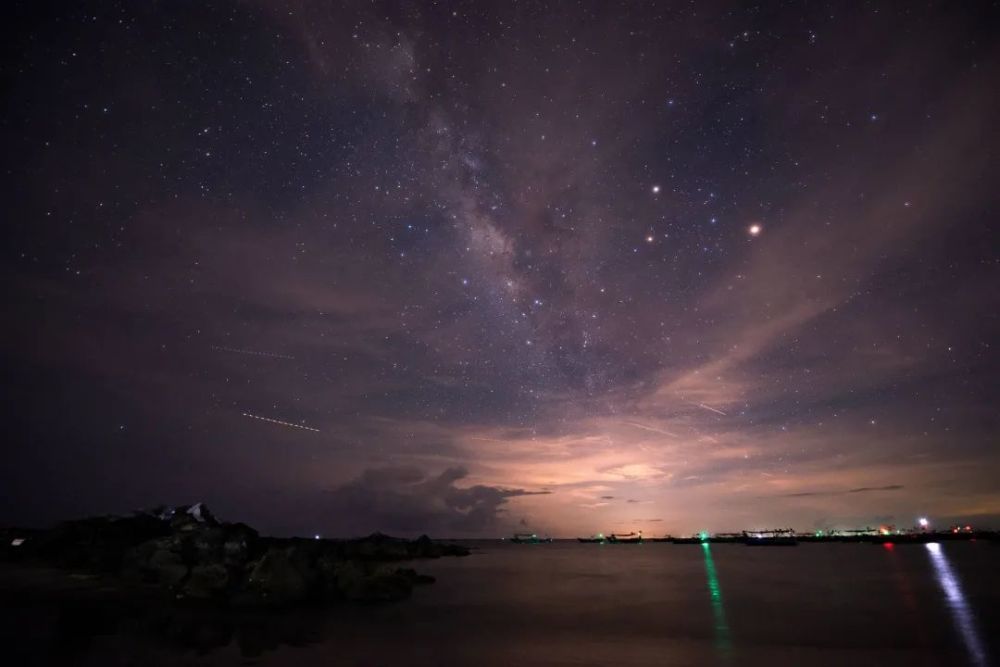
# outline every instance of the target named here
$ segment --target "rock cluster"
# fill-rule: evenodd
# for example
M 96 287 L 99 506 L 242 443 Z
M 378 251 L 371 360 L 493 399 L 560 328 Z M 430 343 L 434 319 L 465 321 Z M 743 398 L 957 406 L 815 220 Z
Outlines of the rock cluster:
M 414 585 L 433 582 L 433 578 L 417 574 L 413 569 L 397 567 L 400 561 L 469 554 L 465 547 L 434 542 L 425 535 L 413 541 L 377 534 L 354 540 L 288 539 L 262 537 L 247 524 L 219 522 L 203 504 L 174 508 L 162 508 L 125 518 L 94 518 L 62 523 L 51 530 L 28 535 L 16 548 L 8 541 L 3 546 L 2 556 L 72 568 L 82 568 L 120 575 L 124 580 L 153 584 L 181 599 L 219 602 L 232 606 L 259 606 L 278 607 L 345 600 L 369 602 L 398 600 L 409 596 Z

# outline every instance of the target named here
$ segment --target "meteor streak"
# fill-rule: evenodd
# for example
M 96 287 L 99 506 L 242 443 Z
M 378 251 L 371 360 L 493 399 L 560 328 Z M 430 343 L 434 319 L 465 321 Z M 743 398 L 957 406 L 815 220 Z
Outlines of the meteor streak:
M 319 429 L 314 428 L 281 420 L 260 416 L 245 412 L 241 414 L 246 417 L 280 425 L 293 428 L 315 432 L 320 432 Z
M 275 353 L 234 348 L 221 346 L 212 345 L 212 349 L 216 350 L 241 354 L 266 357 L 292 360 L 296 357 Z
M 638 423 L 639 422 L 626 421 L 625 424 L 632 426 L 639 429 L 673 437 L 677 438 L 681 436 L 674 433 L 668 431 Z

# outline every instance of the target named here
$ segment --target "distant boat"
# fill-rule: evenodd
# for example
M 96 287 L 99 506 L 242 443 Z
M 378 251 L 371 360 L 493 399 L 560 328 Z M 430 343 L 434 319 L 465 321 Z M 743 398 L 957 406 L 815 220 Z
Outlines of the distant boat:
M 583 543 L 605 543 L 606 539 L 604 535 L 600 533 L 589 537 L 577 537 L 578 542 Z
M 525 544 L 535 544 L 552 542 L 552 537 L 539 538 L 536 534 L 518 533 L 513 536 L 510 541 L 514 543 Z
M 608 543 L 623 544 L 637 544 L 642 543 L 642 534 L 640 533 L 631 532 L 627 534 L 611 534 L 607 539 Z
M 798 544 L 794 531 L 790 529 L 773 529 L 775 530 L 752 531 L 743 531 L 744 543 L 748 546 L 797 546 Z

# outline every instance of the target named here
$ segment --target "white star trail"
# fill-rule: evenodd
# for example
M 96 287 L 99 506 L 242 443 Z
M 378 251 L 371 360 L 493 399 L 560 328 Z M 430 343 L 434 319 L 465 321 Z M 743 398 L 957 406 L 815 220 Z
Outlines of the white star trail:
M 315 432 L 320 432 L 320 430 L 315 428 L 310 427 L 285 421 L 243 412 L 242 415 L 249 418 L 276 424 L 288 427 Z
M 235 348 L 212 345 L 213 350 L 229 352 L 240 354 L 266 357 L 293 360 L 296 358 L 292 356 L 276 353 Z
M 681 400 L 689 405 L 701 408 L 708 411 L 724 416 L 728 416 L 726 413 L 718 409 L 703 403 L 690 401 L 685 399 L 681 396 Z
M 674 433 L 661 429 L 649 426 L 637 422 L 627 421 L 623 423 L 639 429 L 676 438 L 681 436 Z

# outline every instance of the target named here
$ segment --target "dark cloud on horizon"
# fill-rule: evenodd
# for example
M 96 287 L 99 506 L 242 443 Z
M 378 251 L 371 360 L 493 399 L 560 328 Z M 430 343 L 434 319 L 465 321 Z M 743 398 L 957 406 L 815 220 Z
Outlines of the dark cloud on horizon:
M 801 497 L 834 496 L 841 495 L 865 493 L 885 491 L 898 491 L 906 488 L 902 485 L 896 484 L 873 487 L 860 487 L 847 490 L 831 491 L 798 492 L 782 494 L 778 497 L 790 497 L 788 498 Z
M 455 485 L 469 473 L 461 467 L 449 468 L 436 475 L 428 475 L 425 471 L 412 467 L 389 467 L 366 470 L 357 478 L 330 491 L 323 502 L 321 515 L 338 534 L 355 534 L 368 531 L 372 527 L 383 532 L 410 535 L 417 533 L 430 533 L 436 536 L 468 536 L 496 530 L 510 498 L 533 495 L 549 495 L 550 491 L 530 491 L 481 485 L 461 487 Z

